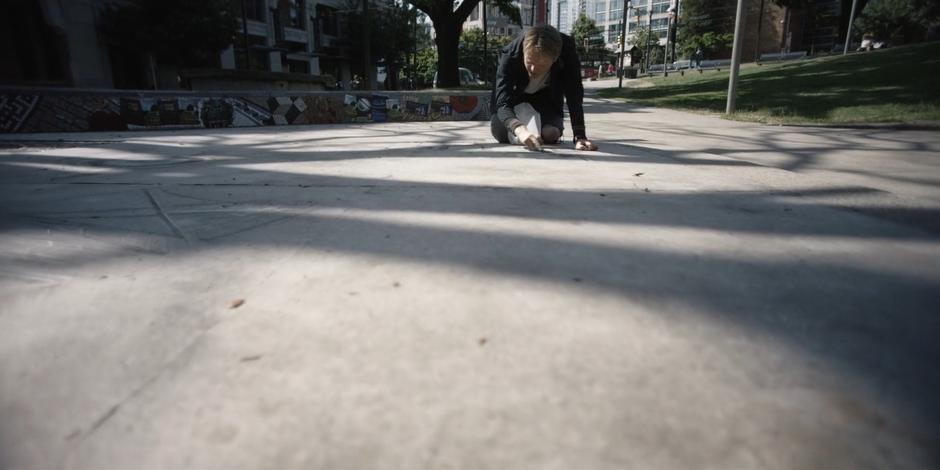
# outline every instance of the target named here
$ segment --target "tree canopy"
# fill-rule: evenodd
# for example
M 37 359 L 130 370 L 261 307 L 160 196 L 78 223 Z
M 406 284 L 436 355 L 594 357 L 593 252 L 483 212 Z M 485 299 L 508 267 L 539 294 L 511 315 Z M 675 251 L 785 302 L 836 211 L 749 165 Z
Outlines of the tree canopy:
M 677 30 L 677 54 L 681 57 L 686 57 L 700 47 L 707 57 L 720 57 L 730 55 L 733 43 L 734 20 L 736 4 L 736 0 L 683 0 L 682 7 L 682 13 Z
M 641 69 L 645 70 L 646 64 L 651 64 L 662 63 L 663 59 L 663 49 L 658 42 L 658 34 L 654 34 L 650 38 L 650 30 L 647 25 L 643 25 L 634 30 L 631 35 L 631 43 L 638 47 L 642 54 Z M 647 61 L 647 51 L 646 47 L 648 38 L 650 43 L 648 62 Z
M 141 50 L 153 55 L 159 62 L 192 67 L 211 65 L 217 60 L 219 53 L 233 43 L 238 27 L 237 21 L 229 0 L 129 0 L 120 3 L 110 4 L 102 12 L 98 28 L 105 42 L 117 48 Z
M 415 37 L 416 23 L 423 15 L 412 6 L 392 0 L 369 0 L 370 13 L 367 26 L 362 15 L 354 15 L 350 17 L 349 29 L 356 32 L 368 27 L 370 61 L 374 65 L 380 63 L 385 66 L 389 89 L 398 89 L 398 75 L 407 63 L 416 43 L 420 38 Z M 354 34 L 349 38 L 350 54 L 355 57 L 361 57 L 364 53 L 364 44 L 363 35 Z M 352 11 L 362 11 L 362 0 L 346 0 L 345 9 Z M 353 63 L 354 72 L 365 77 L 367 73 L 361 69 L 363 64 Z
M 512 38 L 508 36 L 491 36 L 487 37 L 486 53 L 484 57 L 483 36 L 483 30 L 479 28 L 471 28 L 463 32 L 460 39 L 459 54 L 459 66 L 467 68 L 486 80 L 490 80 L 495 74 L 500 50 L 511 42 Z
M 575 43 L 578 54 L 583 62 L 587 62 L 605 59 L 608 55 L 602 29 L 597 26 L 594 20 L 582 13 L 578 17 L 572 26 L 571 35 Z
M 914 42 L 924 40 L 929 26 L 940 19 L 940 2 L 928 0 L 871 0 L 866 7 L 857 18 L 853 30 L 853 36 L 859 37 L 865 34 L 872 34 L 876 39 L 889 41 L 895 43 Z

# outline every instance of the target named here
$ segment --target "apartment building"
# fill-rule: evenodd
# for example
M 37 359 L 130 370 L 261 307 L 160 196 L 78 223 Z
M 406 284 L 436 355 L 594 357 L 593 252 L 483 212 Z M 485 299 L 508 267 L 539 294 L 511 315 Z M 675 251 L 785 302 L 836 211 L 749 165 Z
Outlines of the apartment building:
M 350 63 L 355 59 L 349 56 L 348 35 L 352 33 L 349 23 L 350 17 L 360 12 L 347 9 L 346 3 L 340 0 L 328 1 L 300 0 L 232 0 L 234 9 L 243 14 L 239 20 L 241 28 L 232 46 L 221 53 L 221 68 L 229 70 L 253 70 L 308 75 L 328 74 L 341 80 L 349 78 Z
M 203 88 L 240 88 L 319 89 L 351 78 L 351 64 L 362 59 L 351 57 L 349 46 L 349 18 L 356 13 L 343 9 L 344 0 L 231 0 L 232 8 L 238 16 L 239 31 L 233 44 L 219 55 L 218 60 L 197 71 L 182 71 L 169 64 L 152 64 L 144 51 L 118 50 L 105 44 L 99 33 L 97 23 L 102 11 L 111 4 L 120 4 L 122 0 L 6 0 L 6 8 L 0 22 L 0 84 L 24 86 L 50 86 L 83 88 L 176 89 L 201 84 Z

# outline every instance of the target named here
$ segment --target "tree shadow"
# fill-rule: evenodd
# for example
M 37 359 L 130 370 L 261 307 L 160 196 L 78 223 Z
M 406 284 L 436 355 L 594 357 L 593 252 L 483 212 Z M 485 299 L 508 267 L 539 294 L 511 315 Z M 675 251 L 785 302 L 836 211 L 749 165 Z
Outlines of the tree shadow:
M 599 191 L 414 181 L 307 173 L 251 167 L 258 163 L 336 162 L 369 158 L 483 158 L 497 160 L 509 158 L 572 159 L 566 156 L 511 151 L 496 155 L 497 145 L 476 143 L 441 144 L 463 136 L 456 131 L 422 149 L 338 150 L 291 153 L 269 147 L 236 143 L 209 151 L 206 146 L 226 140 L 224 136 L 161 157 L 151 144 L 117 144 L 118 158 L 91 158 L 76 150 L 70 155 L 0 154 L 0 233 L 46 229 L 101 235 L 130 234 L 162 240 L 157 244 L 116 246 L 112 251 L 78 252 L 46 260 L 7 253 L 0 262 L 12 269 L 90 265 L 114 256 L 185 256 L 205 250 L 252 245 L 359 254 L 527 278 L 599 291 L 685 314 L 702 314 L 768 336 L 865 383 L 897 416 L 879 416 L 887 429 L 906 428 L 910 440 L 936 460 L 940 430 L 940 376 L 934 372 L 940 349 L 934 335 L 939 329 L 940 279 L 848 261 L 853 255 L 813 256 L 847 240 L 876 247 L 884 241 L 936 242 L 936 225 L 912 229 L 868 217 L 865 207 L 851 213 L 816 201 L 823 196 L 867 195 L 877 190 L 854 187 L 792 189 L 787 191 L 727 190 L 652 192 L 624 167 L 621 187 Z M 788 244 L 784 258 L 764 259 L 738 257 L 729 252 L 676 249 L 665 235 L 660 246 L 617 242 L 616 235 L 645 231 L 690 231 L 718 242 L 739 242 L 755 235 L 757 244 L 812 238 L 817 243 L 804 250 Z M 614 141 L 608 155 L 584 155 L 585 162 L 761 167 L 752 163 L 712 159 L 697 160 L 683 151 L 656 150 Z M 559 237 L 558 223 L 577 236 L 588 226 L 602 225 L 613 231 L 613 239 Z M 937 219 L 937 210 L 904 217 Z M 556 224 L 550 233 L 539 233 L 539 224 Z M 479 224 L 480 220 L 496 223 L 495 229 Z

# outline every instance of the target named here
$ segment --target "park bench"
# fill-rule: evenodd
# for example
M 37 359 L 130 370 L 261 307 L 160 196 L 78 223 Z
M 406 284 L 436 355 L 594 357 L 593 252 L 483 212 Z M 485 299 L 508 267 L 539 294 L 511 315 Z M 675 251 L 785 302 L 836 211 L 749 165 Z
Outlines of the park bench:
M 701 74 L 706 70 L 714 70 L 719 72 L 723 69 L 727 69 L 730 65 L 730 60 L 726 59 L 720 60 L 703 60 L 697 69 Z M 678 72 L 684 76 L 685 70 L 696 70 L 696 68 L 691 60 L 680 60 L 668 65 L 667 71 L 674 72 Z M 649 66 L 648 75 L 662 72 L 663 68 L 663 64 L 656 64 Z
M 757 63 L 774 61 L 795 60 L 804 58 L 808 55 L 806 51 L 796 51 L 798 52 L 780 53 L 771 53 L 761 54 Z

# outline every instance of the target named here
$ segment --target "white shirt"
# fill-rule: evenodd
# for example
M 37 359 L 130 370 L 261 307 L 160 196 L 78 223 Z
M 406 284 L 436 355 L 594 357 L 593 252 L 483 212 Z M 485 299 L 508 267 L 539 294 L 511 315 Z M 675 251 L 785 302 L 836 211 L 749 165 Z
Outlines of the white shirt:
M 548 81 L 550 70 L 544 73 L 543 75 L 535 77 L 530 77 L 530 81 L 524 91 L 524 93 L 529 94 L 533 94 L 544 88 L 548 86 Z

